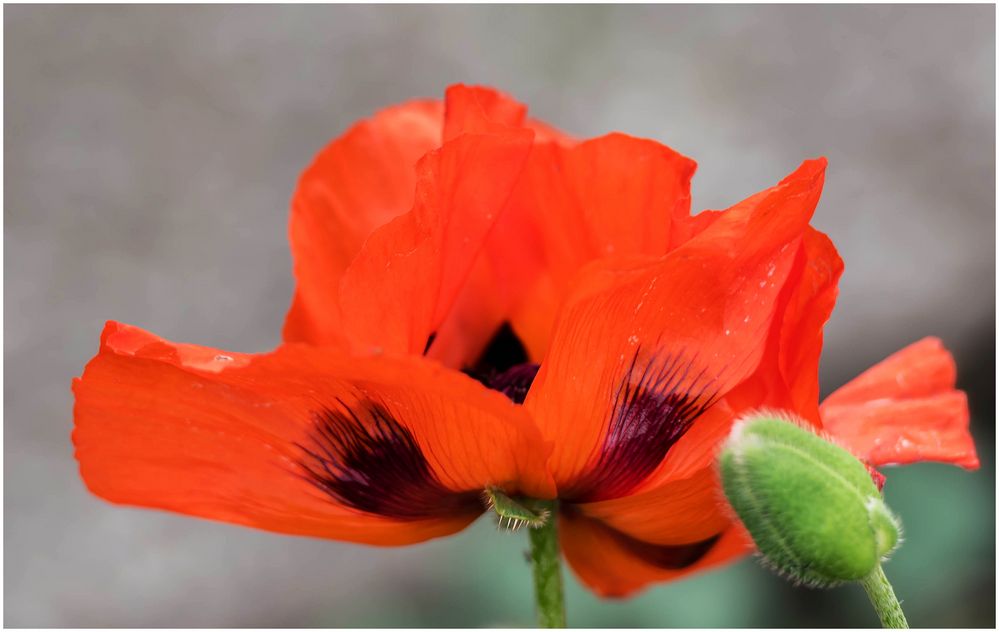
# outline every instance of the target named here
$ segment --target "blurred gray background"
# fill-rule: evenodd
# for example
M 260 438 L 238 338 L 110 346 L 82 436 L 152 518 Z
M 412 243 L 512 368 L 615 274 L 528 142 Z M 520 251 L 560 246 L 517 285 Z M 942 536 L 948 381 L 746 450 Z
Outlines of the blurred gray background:
M 907 543 L 887 567 L 914 626 L 995 626 L 995 19 L 993 6 L 839 6 L 518 6 L 281 6 L 4 6 L 5 64 L 4 594 L 7 626 L 429 626 L 532 625 L 533 619 L 524 536 L 498 533 L 484 519 L 459 536 L 403 549 L 380 549 L 277 535 L 103 503 L 85 492 L 72 458 L 70 381 L 94 353 L 106 318 L 136 324 L 171 339 L 245 351 L 264 351 L 276 345 L 293 286 L 286 235 L 287 205 L 298 175 L 324 143 L 374 110 L 415 96 L 439 96 L 451 82 L 492 83 L 526 102 L 534 114 L 582 137 L 617 130 L 661 140 L 700 162 L 694 186 L 694 209 L 725 207 L 779 180 L 807 156 L 829 156 L 827 186 L 814 223 L 833 237 L 847 263 L 838 308 L 827 330 L 822 389 L 827 393 L 883 356 L 926 334 L 939 334 L 959 358 L 961 385 L 969 391 L 984 468 L 973 475 L 946 466 L 924 465 L 889 472 L 888 498 L 907 526 Z M 570 580 L 569 622 L 582 626 L 870 626 L 874 621 L 859 587 L 814 591 L 792 588 L 748 559 L 724 570 L 653 589 L 630 601 L 601 601 Z

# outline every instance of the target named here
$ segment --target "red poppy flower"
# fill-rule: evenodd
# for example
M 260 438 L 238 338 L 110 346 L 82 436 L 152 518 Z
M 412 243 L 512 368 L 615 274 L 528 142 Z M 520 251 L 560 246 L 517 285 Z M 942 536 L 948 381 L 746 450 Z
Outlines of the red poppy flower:
M 690 213 L 691 160 L 655 142 L 614 134 L 580 143 L 527 117 L 525 108 L 493 90 L 455 86 L 444 103 L 416 102 L 383 111 L 330 144 L 303 175 L 292 205 L 291 238 L 298 284 L 285 329 L 287 344 L 271 354 L 245 355 L 167 342 L 135 328 L 109 323 L 98 353 L 74 386 L 77 454 L 87 486 L 104 498 L 285 532 L 380 544 L 404 544 L 458 531 L 483 511 L 480 492 L 493 485 L 512 495 L 559 500 L 562 550 L 581 579 L 601 595 L 620 595 L 732 559 L 748 550 L 749 541 L 720 504 L 712 458 L 737 415 L 762 406 L 792 410 L 824 429 L 873 465 L 931 459 L 977 467 L 964 394 L 954 390 L 954 361 L 936 340 L 923 341 L 893 356 L 818 404 L 818 363 L 824 324 L 832 311 L 842 264 L 829 239 L 808 225 L 823 184 L 825 160 L 808 161 L 781 183 L 721 212 Z

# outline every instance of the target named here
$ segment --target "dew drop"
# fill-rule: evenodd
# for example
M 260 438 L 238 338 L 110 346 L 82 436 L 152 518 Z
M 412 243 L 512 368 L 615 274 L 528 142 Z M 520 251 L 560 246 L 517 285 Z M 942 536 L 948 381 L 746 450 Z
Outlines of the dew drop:
M 219 354 L 215 356 L 214 360 L 218 362 L 230 362 L 234 359 L 230 356 L 221 354 Z

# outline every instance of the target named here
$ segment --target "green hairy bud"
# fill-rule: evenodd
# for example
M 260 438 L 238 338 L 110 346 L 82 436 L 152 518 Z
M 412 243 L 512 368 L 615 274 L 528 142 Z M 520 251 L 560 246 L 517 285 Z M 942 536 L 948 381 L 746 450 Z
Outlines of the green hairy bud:
M 781 414 L 759 413 L 736 423 L 719 457 L 720 470 L 725 495 L 754 540 L 767 565 L 795 581 L 814 586 L 826 586 L 848 581 L 861 580 L 870 575 L 900 541 L 900 523 L 884 502 L 866 467 L 850 453 L 804 428 L 803 424 Z

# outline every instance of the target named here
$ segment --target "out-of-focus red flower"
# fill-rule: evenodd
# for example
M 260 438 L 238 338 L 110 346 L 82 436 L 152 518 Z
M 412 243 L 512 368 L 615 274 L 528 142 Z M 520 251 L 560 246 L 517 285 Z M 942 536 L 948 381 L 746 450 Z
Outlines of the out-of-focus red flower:
M 818 404 L 818 367 L 823 327 L 834 306 L 842 263 L 828 238 L 808 225 L 824 184 L 825 159 L 807 161 L 781 183 L 727 209 L 690 215 L 690 182 L 696 163 L 657 142 L 615 134 L 581 142 L 527 117 L 525 107 L 490 89 L 453 86 L 443 102 L 419 101 L 388 109 L 357 125 L 324 149 L 302 177 L 292 205 L 291 240 L 298 283 L 280 350 L 255 356 L 169 343 L 136 328 L 109 323 L 99 351 L 76 384 L 76 451 L 87 486 L 104 498 L 281 531 L 380 544 L 403 544 L 455 532 L 481 512 L 480 491 L 496 485 L 509 494 L 560 500 L 560 535 L 565 556 L 582 580 L 600 594 L 617 596 L 732 559 L 748 551 L 751 542 L 722 506 L 712 459 L 736 416 L 759 407 L 791 409 L 874 465 L 932 459 L 977 468 L 964 394 L 954 389 L 955 364 L 940 342 L 930 338 L 897 353 Z

